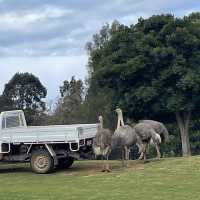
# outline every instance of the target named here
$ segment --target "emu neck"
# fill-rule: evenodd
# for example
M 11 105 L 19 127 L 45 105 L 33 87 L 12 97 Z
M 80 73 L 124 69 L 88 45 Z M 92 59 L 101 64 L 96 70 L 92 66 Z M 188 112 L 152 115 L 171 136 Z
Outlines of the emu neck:
M 103 120 L 100 120 L 100 129 L 103 129 Z
M 118 130 L 121 126 L 125 126 L 124 125 L 123 115 L 122 112 L 119 112 L 118 115 L 118 121 L 117 128 Z

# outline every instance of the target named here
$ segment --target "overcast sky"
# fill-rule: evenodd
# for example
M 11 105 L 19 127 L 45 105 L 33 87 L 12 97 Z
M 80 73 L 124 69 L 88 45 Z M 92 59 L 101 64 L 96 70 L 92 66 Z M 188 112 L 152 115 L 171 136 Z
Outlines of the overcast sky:
M 92 36 L 107 22 L 111 22 L 116 19 L 119 21 L 128 25 L 136 22 L 139 17 L 148 17 L 154 14 L 171 13 L 177 16 L 183 16 L 196 11 L 200 11 L 200 5 L 199 0 L 109 0 L 33 0 L 0 0 L 0 91 L 1 93 L 5 85 L 16 72 L 30 72 L 39 77 L 41 81 L 48 89 L 48 99 L 55 99 L 59 94 L 58 90 L 63 81 L 70 78 L 73 75 L 84 80 L 87 75 L 87 55 L 85 49 L 86 42 L 91 40 Z

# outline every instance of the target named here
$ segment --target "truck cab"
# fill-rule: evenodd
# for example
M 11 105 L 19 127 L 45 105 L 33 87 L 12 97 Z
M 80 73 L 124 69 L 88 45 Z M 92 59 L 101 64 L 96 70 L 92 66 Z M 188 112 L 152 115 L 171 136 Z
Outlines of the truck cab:
M 14 110 L 16 111 L 11 111 L 3 112 L 0 114 L 1 128 L 2 129 L 10 128 L 23 127 L 27 127 L 26 121 L 25 119 L 24 112 L 20 110 Z
M 16 110 L 14 111 L 10 111 L 2 112 L 0 115 L 0 130 L 4 130 L 14 128 L 27 127 L 26 121 L 25 119 L 24 112 L 20 110 Z M 2 137 L 2 134 L 0 134 L 0 153 L 9 153 L 10 149 L 10 143 L 7 142 L 9 141 L 4 141 Z

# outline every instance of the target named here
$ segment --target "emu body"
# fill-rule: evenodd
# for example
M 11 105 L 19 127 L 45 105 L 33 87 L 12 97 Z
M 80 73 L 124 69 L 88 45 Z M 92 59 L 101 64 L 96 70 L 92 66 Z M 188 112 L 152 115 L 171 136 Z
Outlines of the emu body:
M 111 153 L 111 146 L 112 132 L 108 129 L 104 129 L 103 126 L 103 118 L 104 117 L 100 116 L 99 117 L 100 124 L 96 135 L 93 141 L 93 150 L 96 157 L 99 156 L 101 156 L 103 161 L 103 165 L 102 169 L 103 173 L 105 171 L 110 172 L 111 170 L 108 162 L 105 164 L 104 160 L 108 161 L 110 153 Z

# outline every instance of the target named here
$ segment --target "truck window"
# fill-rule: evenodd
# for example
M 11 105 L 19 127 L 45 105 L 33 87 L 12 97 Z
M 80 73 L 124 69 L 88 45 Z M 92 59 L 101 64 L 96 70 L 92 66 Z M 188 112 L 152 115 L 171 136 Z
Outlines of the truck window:
M 15 116 L 7 116 L 6 119 L 6 128 L 19 127 L 20 126 L 20 122 L 19 117 L 18 115 L 13 115 Z
M 2 129 L 5 129 L 6 126 L 6 122 L 5 117 L 3 117 L 2 122 Z
M 24 123 L 22 114 L 19 115 L 20 119 L 20 125 L 23 126 L 24 126 Z

